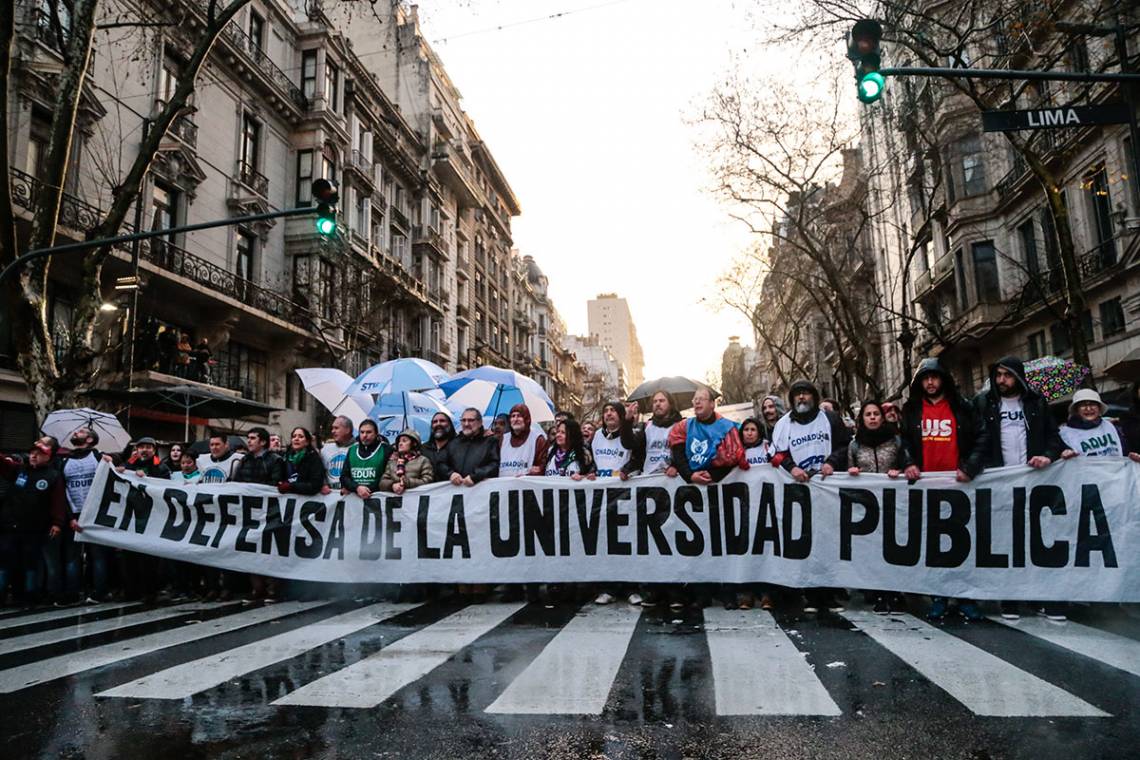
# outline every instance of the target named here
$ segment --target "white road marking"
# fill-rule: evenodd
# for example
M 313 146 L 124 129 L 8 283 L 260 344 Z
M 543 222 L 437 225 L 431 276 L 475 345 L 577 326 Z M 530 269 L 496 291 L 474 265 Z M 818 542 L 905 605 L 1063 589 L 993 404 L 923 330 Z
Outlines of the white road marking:
M 709 606 L 704 612 L 706 635 L 711 658 L 717 715 L 840 715 L 841 711 L 800 652 L 767 611 L 732 611 Z
M 977 715 L 1008 717 L 1053 716 L 1107 717 L 1107 713 L 1069 693 L 981 649 L 909 615 L 880 616 L 868 611 L 847 611 L 840 614 L 881 645 L 904 661 Z
M 994 614 L 989 619 L 1066 649 L 1140 677 L 1140 642 L 1129 638 L 1070 621 L 1051 621 L 1041 617 L 1025 617 L 1014 621 L 1006 620 Z
M 221 603 L 190 603 L 169 607 L 163 607 L 121 616 L 63 626 L 45 631 L 22 635 L 0 640 L 0 654 L 6 654 L 82 638 L 87 636 L 119 630 L 127 627 L 160 621 L 192 613 L 218 608 Z
M 371 708 L 381 703 L 401 688 L 422 677 L 524 607 L 524 603 L 472 605 L 389 645 L 373 655 L 300 688 L 272 703 L 276 705 Z
M 603 711 L 613 684 L 626 653 L 641 613 L 639 607 L 616 604 L 608 606 L 588 605 L 558 633 L 530 664 L 485 711 L 489 713 L 528 714 L 599 714 Z
M 0 671 L 0 693 L 9 693 L 42 683 L 146 654 L 266 622 L 328 603 L 327 602 L 288 602 L 265 606 L 165 631 L 145 635 L 6 669 Z
M 157 672 L 100 693 L 95 696 L 167 699 L 181 699 L 216 686 L 233 679 L 296 656 L 351 634 L 418 606 L 414 604 L 379 603 L 315 622 L 305 626 Z
M 105 603 L 91 606 L 63 608 L 27 615 L 0 619 L 0 630 L 8 629 L 66 618 L 133 607 L 141 606 L 141 602 L 118 602 L 116 603 Z

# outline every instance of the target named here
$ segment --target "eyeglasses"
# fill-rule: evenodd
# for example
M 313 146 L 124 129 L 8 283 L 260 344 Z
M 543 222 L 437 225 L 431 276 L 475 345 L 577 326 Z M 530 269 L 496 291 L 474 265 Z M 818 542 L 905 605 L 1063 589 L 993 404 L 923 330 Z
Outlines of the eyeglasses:
M 461 424 L 476 424 L 479 420 L 476 418 L 461 418 Z

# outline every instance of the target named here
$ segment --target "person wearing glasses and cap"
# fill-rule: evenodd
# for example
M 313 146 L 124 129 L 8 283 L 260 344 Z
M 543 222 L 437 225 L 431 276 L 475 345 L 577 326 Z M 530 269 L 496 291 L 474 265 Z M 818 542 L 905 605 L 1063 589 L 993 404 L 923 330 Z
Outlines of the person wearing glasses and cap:
M 0 478 L 8 482 L 7 494 L 0 506 L 0 600 L 10 583 L 15 584 L 17 577 L 22 576 L 23 588 L 14 587 L 13 592 L 25 602 L 34 602 L 40 591 L 40 566 L 53 541 L 58 539 L 67 521 L 67 505 L 63 474 L 53 460 L 59 446 L 54 438 L 44 436 L 34 441 L 24 462 L 0 455 Z

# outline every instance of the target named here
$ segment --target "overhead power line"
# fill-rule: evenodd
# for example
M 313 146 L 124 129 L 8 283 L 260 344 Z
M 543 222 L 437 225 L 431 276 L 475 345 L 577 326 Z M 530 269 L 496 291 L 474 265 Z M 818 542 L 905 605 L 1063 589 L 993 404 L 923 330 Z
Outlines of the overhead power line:
M 432 40 L 431 44 L 443 44 L 457 39 L 501 31 L 526 25 L 564 18 L 568 16 L 613 6 L 624 3 L 631 0 L 611 0 L 609 2 L 568 10 L 533 18 L 511 22 L 476 30 L 443 36 Z

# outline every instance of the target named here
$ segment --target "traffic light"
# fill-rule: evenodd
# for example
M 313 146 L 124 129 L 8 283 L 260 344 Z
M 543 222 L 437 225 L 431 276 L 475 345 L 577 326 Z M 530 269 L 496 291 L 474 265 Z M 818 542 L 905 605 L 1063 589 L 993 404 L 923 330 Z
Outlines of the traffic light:
M 869 104 L 879 99 L 885 87 L 885 79 L 879 72 L 881 60 L 880 44 L 882 33 L 881 25 L 877 21 L 869 19 L 861 19 L 854 24 L 850 33 L 847 57 L 854 63 L 858 97 L 861 102 Z
M 339 195 L 336 184 L 328 179 L 321 178 L 313 181 L 311 188 L 312 197 L 317 204 L 317 211 L 316 228 L 319 234 L 326 236 L 331 236 L 335 233 L 337 225 L 336 216 L 336 206 L 339 200 Z

